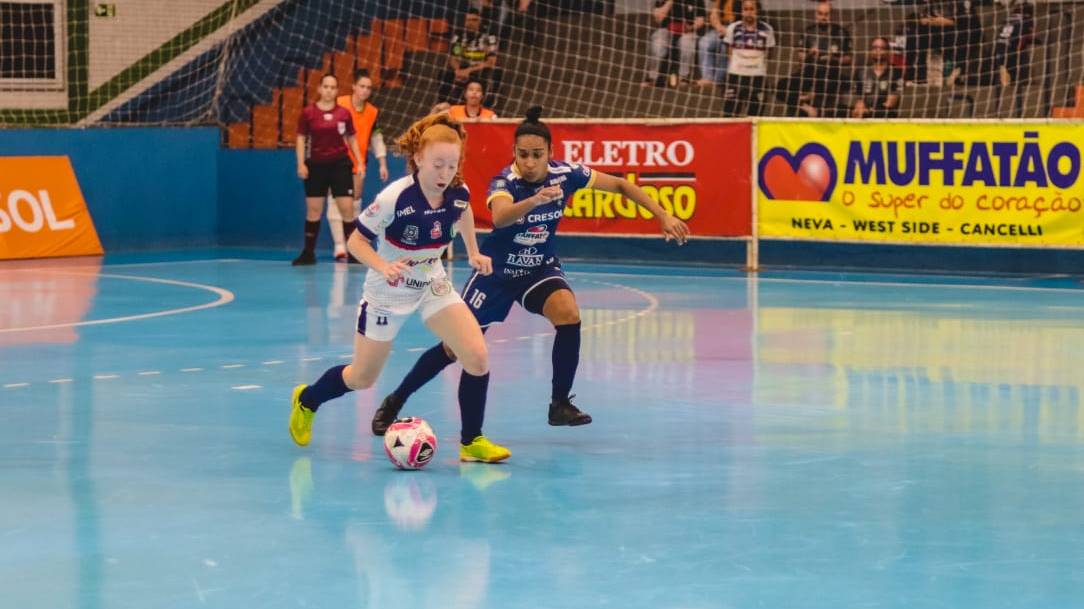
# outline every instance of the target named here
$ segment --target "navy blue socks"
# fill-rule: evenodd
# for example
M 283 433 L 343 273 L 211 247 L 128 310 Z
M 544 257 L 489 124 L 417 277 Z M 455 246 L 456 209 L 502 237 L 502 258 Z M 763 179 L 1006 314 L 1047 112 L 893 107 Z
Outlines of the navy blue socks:
M 552 380 L 552 399 L 557 400 L 568 399 L 573 384 L 579 361 L 581 337 L 581 323 L 572 324 L 555 326 L 556 334 L 553 345 L 552 354 L 553 375 Z

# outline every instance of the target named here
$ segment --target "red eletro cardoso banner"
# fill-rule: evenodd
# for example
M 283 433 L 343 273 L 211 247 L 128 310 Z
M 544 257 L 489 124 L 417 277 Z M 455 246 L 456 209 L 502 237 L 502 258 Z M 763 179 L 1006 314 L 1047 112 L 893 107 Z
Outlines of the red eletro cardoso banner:
M 583 164 L 595 170 L 626 178 L 640 186 L 664 208 L 688 223 L 695 236 L 738 237 L 751 235 L 751 125 L 743 123 L 636 124 L 632 122 L 614 124 L 565 123 L 547 120 L 553 136 L 553 159 Z M 618 194 L 583 188 L 566 201 L 560 232 L 564 233 L 595 234 L 659 235 L 658 223 L 650 213 Z M 470 123 L 464 174 L 472 195 L 472 205 L 479 227 L 492 227 L 491 214 L 484 203 L 490 180 L 512 162 L 514 123 Z

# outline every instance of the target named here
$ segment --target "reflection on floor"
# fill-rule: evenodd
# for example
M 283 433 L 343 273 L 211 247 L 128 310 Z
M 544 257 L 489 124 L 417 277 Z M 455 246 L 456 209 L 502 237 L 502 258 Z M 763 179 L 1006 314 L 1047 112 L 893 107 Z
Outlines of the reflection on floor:
M 396 472 L 367 428 L 373 408 L 433 340 L 416 319 L 403 330 L 377 390 L 343 397 L 321 409 L 309 448 L 294 447 L 285 429 L 290 389 L 348 357 L 362 272 L 331 263 L 299 270 L 279 261 L 242 259 L 163 260 L 105 267 L 94 261 L 0 265 L 0 489 L 0 589 L 8 607 L 116 607 L 619 608 L 1075 607 L 1084 596 L 1084 412 L 1080 404 L 1084 350 L 1084 293 L 1068 281 L 775 273 L 752 277 L 721 270 L 568 265 L 583 313 L 583 356 L 574 392 L 596 423 L 571 429 L 546 426 L 552 340 L 547 322 L 519 311 L 488 335 L 493 369 L 486 433 L 513 449 L 513 459 L 499 466 L 456 462 L 458 369 L 450 369 L 410 400 L 408 412 L 430 420 L 442 443 L 434 463 L 422 472 Z

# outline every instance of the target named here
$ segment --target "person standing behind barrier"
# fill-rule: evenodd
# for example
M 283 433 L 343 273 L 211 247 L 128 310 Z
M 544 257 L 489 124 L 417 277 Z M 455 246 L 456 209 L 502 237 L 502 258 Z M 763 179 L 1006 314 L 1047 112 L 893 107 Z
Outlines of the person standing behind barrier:
M 1030 80 L 1033 45 L 1036 37 L 1034 26 L 1034 6 L 1027 2 L 1018 0 L 1013 6 L 1008 19 L 1001 27 L 995 48 L 995 66 L 998 71 L 1000 83 L 1004 89 L 1016 83 L 1016 100 L 1013 111 L 1013 116 L 1019 118 L 1023 114 L 1024 89 L 1021 85 Z
M 868 64 L 860 70 L 854 83 L 854 97 L 851 114 L 852 118 L 895 118 L 898 114 L 898 110 L 902 80 L 901 76 L 888 62 L 888 40 L 882 37 L 871 39 Z
M 737 115 L 744 104 L 747 116 L 759 116 L 765 93 L 765 79 L 767 72 L 767 60 L 769 52 L 777 45 L 773 28 L 767 23 L 758 19 L 759 12 L 757 0 L 743 0 L 741 4 L 742 19 L 733 23 L 728 27 L 723 41 L 730 55 L 730 68 L 726 76 L 726 86 L 724 92 L 724 112 L 729 116 Z
M 438 101 L 452 101 L 459 98 L 461 89 L 471 77 L 484 81 L 491 98 L 488 105 L 495 105 L 496 97 L 499 93 L 502 71 L 497 65 L 498 57 L 498 37 L 484 29 L 480 12 L 473 8 L 468 10 L 463 23 L 463 29 L 451 38 L 448 66 L 441 78 L 438 94 Z
M 463 99 L 464 103 L 448 107 L 449 113 L 453 119 L 459 122 L 473 122 L 491 120 L 497 118 L 496 112 L 483 106 L 485 95 L 484 85 L 479 79 L 471 77 L 467 82 L 464 88 Z
M 701 87 L 712 87 L 723 84 L 724 78 L 727 72 L 728 56 L 725 51 L 723 42 L 729 25 L 733 20 L 732 0 L 710 0 L 710 7 L 708 11 L 708 23 L 709 27 L 698 43 L 699 62 L 701 77 L 697 84 Z
M 671 87 L 676 88 L 679 83 L 687 82 L 691 74 L 696 55 L 697 41 L 697 30 L 704 25 L 704 8 L 702 0 L 656 0 L 652 15 L 658 26 L 652 34 L 650 41 L 650 53 L 646 75 L 641 87 L 664 86 L 668 80 Z M 678 74 L 669 79 L 661 71 L 662 65 L 671 55 L 671 50 L 676 40 L 678 49 Z
M 360 203 L 365 172 L 367 150 L 371 146 L 374 155 L 378 160 L 381 181 L 387 182 L 389 175 L 386 158 L 386 148 L 380 128 L 377 122 L 379 111 L 369 100 L 372 93 L 373 85 L 367 69 L 355 70 L 352 94 L 338 97 L 336 102 L 350 112 L 361 157 L 356 159 L 351 152 L 351 158 L 353 169 L 353 214 L 349 217 L 356 217 L 360 212 Z M 327 217 L 334 244 L 335 261 L 346 261 L 348 257 L 345 245 L 344 218 L 339 212 L 337 204 L 328 201 Z
M 822 116 L 834 116 L 838 110 L 838 95 L 845 82 L 845 70 L 849 70 L 852 63 L 852 41 L 850 32 L 844 27 L 833 21 L 833 9 L 830 2 L 822 1 L 817 4 L 815 11 L 815 22 L 806 28 L 797 50 L 797 58 L 801 66 L 780 89 L 795 116 L 817 117 Z
M 327 74 L 321 79 L 318 100 L 303 109 L 298 119 L 296 147 L 297 174 L 305 183 L 306 211 L 304 250 L 291 262 L 295 266 L 316 264 L 315 248 L 325 198 L 330 192 L 343 217 L 351 217 L 353 209 L 353 184 L 350 152 L 357 158 L 363 158 L 358 148 L 352 118 L 349 111 L 336 103 L 338 84 L 335 75 Z M 343 222 L 344 235 L 348 238 L 354 227 L 354 222 Z

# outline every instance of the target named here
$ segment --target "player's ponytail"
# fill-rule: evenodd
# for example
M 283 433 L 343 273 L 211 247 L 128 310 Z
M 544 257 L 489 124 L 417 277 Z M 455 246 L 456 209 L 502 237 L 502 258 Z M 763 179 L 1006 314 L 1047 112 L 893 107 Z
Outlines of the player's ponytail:
M 543 110 L 542 106 L 532 106 L 527 110 L 524 120 L 517 127 L 514 134 L 515 139 L 525 135 L 534 135 L 540 137 L 546 141 L 547 146 L 552 145 L 552 137 L 548 128 L 545 124 L 540 121 Z
M 465 143 L 467 135 L 464 127 L 445 112 L 429 115 L 415 122 L 396 141 L 401 152 L 407 159 L 408 170 L 413 174 L 418 169 L 414 159 L 415 154 L 425 149 L 429 144 L 438 142 L 460 144 L 461 150 L 459 168 L 449 187 L 459 186 L 463 183 L 462 168 L 465 164 Z

